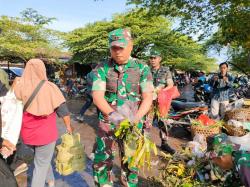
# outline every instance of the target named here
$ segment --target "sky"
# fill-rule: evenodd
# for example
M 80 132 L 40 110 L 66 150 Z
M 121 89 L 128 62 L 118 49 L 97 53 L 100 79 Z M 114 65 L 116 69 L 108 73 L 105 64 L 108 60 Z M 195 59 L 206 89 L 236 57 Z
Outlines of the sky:
M 111 19 L 113 14 L 120 13 L 124 12 L 132 6 L 126 6 L 126 0 L 97 0 L 99 1 L 91 0 L 0 0 L 0 15 L 15 16 L 20 16 L 20 12 L 28 8 L 32 8 L 38 11 L 42 15 L 49 17 L 54 17 L 58 19 L 48 26 L 48 27 L 62 31 L 70 31 L 79 27 L 83 27 L 87 23 L 105 19 Z
M 20 12 L 28 8 L 32 8 L 38 11 L 38 13 L 47 17 L 55 17 L 57 20 L 50 24 L 48 27 L 54 29 L 67 32 L 86 25 L 86 24 L 105 19 L 110 20 L 113 14 L 125 12 L 132 8 L 131 4 L 130 6 L 126 5 L 126 0 L 71 0 L 0 0 L 0 15 L 15 16 L 20 16 Z M 225 51 L 220 54 L 214 51 L 209 52 L 209 56 L 217 58 L 217 63 L 224 62 L 226 58 Z

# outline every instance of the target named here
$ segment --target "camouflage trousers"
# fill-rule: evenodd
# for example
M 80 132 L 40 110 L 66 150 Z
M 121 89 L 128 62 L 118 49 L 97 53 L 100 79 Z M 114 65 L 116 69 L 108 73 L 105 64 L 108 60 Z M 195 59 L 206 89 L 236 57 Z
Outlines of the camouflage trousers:
M 97 133 L 96 142 L 93 150 L 94 154 L 93 173 L 96 186 L 101 187 L 105 185 L 106 184 L 113 186 L 112 175 L 112 171 L 113 163 L 116 151 L 116 144 L 118 144 L 121 159 L 124 155 L 123 143 L 121 141 L 114 138 L 114 133 L 112 125 L 105 123 L 101 121 L 99 124 L 99 128 Z M 138 183 L 138 172 L 139 174 L 138 168 L 128 168 L 128 164 L 123 164 L 122 159 L 121 160 L 121 181 L 124 186 L 129 187 L 136 187 Z

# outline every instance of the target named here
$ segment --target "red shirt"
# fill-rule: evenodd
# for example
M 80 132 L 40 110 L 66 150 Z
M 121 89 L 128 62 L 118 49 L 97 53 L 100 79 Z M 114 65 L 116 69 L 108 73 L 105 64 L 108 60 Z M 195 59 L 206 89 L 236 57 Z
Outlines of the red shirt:
M 26 111 L 23 115 L 22 125 L 21 130 L 21 136 L 24 143 L 28 145 L 45 145 L 57 140 L 58 136 L 58 132 L 56 124 L 56 113 L 54 112 L 51 114 L 47 116 L 35 116 L 27 112 Z

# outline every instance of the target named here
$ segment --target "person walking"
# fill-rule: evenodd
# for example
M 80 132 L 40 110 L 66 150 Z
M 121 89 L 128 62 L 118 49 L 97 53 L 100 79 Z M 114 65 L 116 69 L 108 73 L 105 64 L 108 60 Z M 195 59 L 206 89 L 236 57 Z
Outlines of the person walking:
M 80 110 L 79 115 L 76 119 L 81 122 L 85 121 L 84 120 L 84 115 L 85 113 L 92 104 L 93 102 L 92 94 L 91 92 L 93 80 L 93 72 L 92 70 L 87 74 L 86 78 L 87 82 L 86 95 L 86 101 L 85 103 Z M 94 69 L 95 65 L 91 65 L 92 69 Z
M 133 41 L 129 30 L 120 28 L 110 32 L 108 36 L 111 55 L 111 59 L 97 66 L 94 71 L 92 91 L 94 104 L 98 107 L 101 112 L 99 116 L 99 127 L 94 148 L 94 162 L 93 164 L 94 178 L 96 186 L 105 187 L 113 186 L 112 175 L 112 171 L 115 149 L 115 144 L 118 140 L 114 139 L 114 131 L 125 118 L 115 108 L 120 107 L 129 102 L 133 103 L 137 110 L 135 113 L 134 119 L 132 123 L 138 124 L 138 128 L 143 129 L 144 117 L 149 110 L 152 103 L 152 97 L 153 89 L 152 76 L 148 66 L 131 57 L 131 53 L 133 48 Z M 122 170 L 121 181 L 124 186 L 133 187 L 138 186 L 138 168 L 130 168 L 121 161 Z M 120 143 L 119 145 L 121 156 L 124 154 L 124 150 Z
M 219 73 L 214 75 L 211 79 L 209 84 L 213 89 L 212 93 L 211 108 L 211 117 L 214 119 L 223 119 L 226 111 L 226 107 L 229 103 L 230 90 L 233 89 L 233 83 L 234 79 L 233 78 L 229 73 L 229 68 L 227 63 L 226 62 L 219 64 L 220 71 Z
M 23 143 L 31 147 L 34 151 L 34 166 L 33 175 L 31 183 L 31 187 L 44 187 L 46 181 L 50 187 L 55 186 L 53 171 L 52 172 L 51 162 L 57 138 L 58 138 L 58 132 L 56 124 L 56 114 L 63 118 L 66 128 L 70 134 L 73 130 L 71 126 L 69 113 L 65 99 L 58 87 L 47 79 L 45 64 L 39 59 L 30 59 L 27 63 L 22 76 L 14 87 L 15 96 L 24 103 L 24 110 L 21 131 L 21 135 Z

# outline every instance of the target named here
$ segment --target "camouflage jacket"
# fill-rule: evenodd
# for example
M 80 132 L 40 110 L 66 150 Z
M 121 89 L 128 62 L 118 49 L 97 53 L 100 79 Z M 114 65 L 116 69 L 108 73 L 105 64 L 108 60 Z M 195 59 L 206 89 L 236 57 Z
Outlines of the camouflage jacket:
M 160 66 L 161 67 L 157 70 L 152 69 L 153 83 L 156 89 L 156 87 L 164 87 L 168 86 L 168 84 L 173 82 L 172 77 L 171 71 L 170 71 L 168 67 Z
M 152 75 L 148 66 L 142 63 L 139 63 L 137 59 L 130 58 L 127 64 L 118 66 L 113 60 L 110 60 L 101 64 L 95 68 L 93 78 L 93 82 L 92 91 L 105 91 L 105 98 L 109 104 L 116 107 L 123 105 L 125 101 L 140 102 L 141 100 L 141 93 L 146 92 L 152 92 L 153 88 Z
M 120 106 L 127 100 L 134 102 L 138 102 L 141 101 L 141 92 L 151 92 L 153 89 L 152 76 L 149 67 L 143 63 L 139 63 L 136 59 L 130 58 L 127 64 L 119 66 L 112 60 L 103 63 L 96 67 L 94 71 L 92 91 L 100 90 L 105 92 L 105 99 L 112 105 L 116 106 Z

